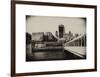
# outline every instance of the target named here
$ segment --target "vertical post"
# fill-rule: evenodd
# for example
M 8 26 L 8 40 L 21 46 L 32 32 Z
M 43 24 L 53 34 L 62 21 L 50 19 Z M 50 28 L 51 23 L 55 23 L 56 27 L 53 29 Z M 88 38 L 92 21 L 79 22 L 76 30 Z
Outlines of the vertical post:
M 15 2 L 12 0 L 11 1 L 11 77 L 14 77 L 15 75 L 16 70 L 15 66 L 16 68 L 16 63 L 14 62 L 16 62 L 15 59 L 16 61 L 16 57 L 15 52 L 16 54 L 15 46 L 16 48 L 16 41 L 15 43 L 16 39 L 16 31 L 15 27 L 16 29 L 15 22 Z

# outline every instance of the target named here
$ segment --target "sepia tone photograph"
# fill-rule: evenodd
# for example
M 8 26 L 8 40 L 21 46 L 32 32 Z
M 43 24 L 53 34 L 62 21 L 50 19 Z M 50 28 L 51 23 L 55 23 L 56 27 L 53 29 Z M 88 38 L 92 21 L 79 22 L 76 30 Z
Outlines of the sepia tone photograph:
M 30 15 L 26 15 L 26 62 L 33 61 L 42 61 L 59 60 L 77 60 L 86 59 L 86 43 L 87 45 L 86 38 L 86 18 L 82 17 L 63 17 L 47 16 L 40 16 Z
M 46 2 L 26 1 L 11 1 L 11 77 L 23 76 L 38 75 L 56 74 L 69 73 L 73 73 L 90 72 L 97 71 L 97 6 L 95 5 L 86 5 L 78 4 L 58 3 Z

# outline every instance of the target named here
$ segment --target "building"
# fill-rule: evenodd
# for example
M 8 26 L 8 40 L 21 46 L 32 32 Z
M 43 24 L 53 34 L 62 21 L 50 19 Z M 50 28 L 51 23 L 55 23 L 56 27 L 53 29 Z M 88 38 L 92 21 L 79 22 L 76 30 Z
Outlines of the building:
M 64 33 L 63 38 L 67 39 L 66 40 L 66 41 L 70 41 L 71 40 L 74 38 L 73 33 L 72 34 L 70 30 L 69 33 Z
M 45 34 L 44 32 L 43 41 L 46 42 L 53 42 L 57 41 L 57 40 L 51 32 L 46 32 Z
M 59 24 L 59 38 L 63 38 L 63 35 L 65 31 L 64 26 L 62 23 L 60 26 Z
M 37 32 L 39 33 L 32 33 L 32 47 L 35 48 L 41 48 L 49 46 L 50 48 L 50 46 L 54 46 L 56 44 L 57 40 L 53 35 L 51 32 L 44 32 L 46 33 L 42 32 Z
M 37 41 L 43 41 L 44 32 L 40 32 L 36 33 L 32 33 L 32 40 Z
M 44 32 L 38 32 L 36 33 L 32 33 L 32 46 L 33 48 L 44 47 L 44 44 L 42 43 L 44 34 Z

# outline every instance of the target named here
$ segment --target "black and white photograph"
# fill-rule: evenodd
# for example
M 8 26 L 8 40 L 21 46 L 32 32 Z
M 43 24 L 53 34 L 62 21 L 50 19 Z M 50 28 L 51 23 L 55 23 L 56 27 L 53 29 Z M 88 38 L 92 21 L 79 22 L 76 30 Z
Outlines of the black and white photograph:
M 86 18 L 84 17 L 71 17 L 49 16 L 40 16 L 30 15 L 26 15 L 26 62 L 33 61 L 39 61 L 62 60 L 75 60 L 86 59 L 87 52 L 86 45 L 87 47 L 86 36 Z
M 11 16 L 11 75 L 12 77 L 19 76 L 41 75 L 52 74 L 71 73 L 76 73 L 97 71 L 97 6 L 93 5 L 72 4 L 64 3 L 41 2 L 29 1 L 12 1 Z

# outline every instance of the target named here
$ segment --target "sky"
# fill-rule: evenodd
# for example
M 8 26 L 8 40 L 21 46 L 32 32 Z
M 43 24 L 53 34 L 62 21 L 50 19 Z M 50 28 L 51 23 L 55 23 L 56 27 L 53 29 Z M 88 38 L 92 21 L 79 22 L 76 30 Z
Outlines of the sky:
M 32 15 L 28 16 L 27 14 L 26 19 L 26 32 L 30 33 L 31 34 L 34 32 L 52 32 L 54 35 L 57 30 L 58 32 L 58 25 L 63 24 L 65 28 L 65 32 L 68 33 L 70 30 L 74 35 L 76 33 L 81 34 L 86 33 L 86 18 L 72 17 L 61 17 L 47 16 L 30 16 Z

